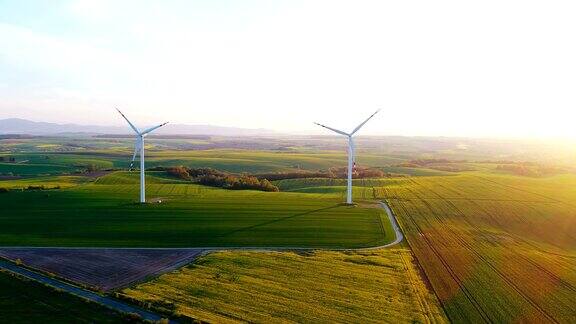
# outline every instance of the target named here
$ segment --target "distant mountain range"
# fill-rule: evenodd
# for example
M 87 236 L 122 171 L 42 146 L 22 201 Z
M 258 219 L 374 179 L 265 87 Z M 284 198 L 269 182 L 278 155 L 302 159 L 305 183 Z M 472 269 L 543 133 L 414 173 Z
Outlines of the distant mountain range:
M 127 124 L 125 127 L 117 126 L 102 126 L 92 125 L 62 124 L 42 122 L 37 122 L 24 119 L 13 118 L 7 119 L 0 119 L 0 134 L 17 134 L 42 135 L 90 134 L 95 135 L 109 134 L 111 135 L 128 134 L 133 133 Z M 252 136 L 273 135 L 278 134 L 272 130 L 262 129 L 253 129 L 205 125 L 168 124 L 153 133 L 160 135 L 200 135 L 223 136 Z

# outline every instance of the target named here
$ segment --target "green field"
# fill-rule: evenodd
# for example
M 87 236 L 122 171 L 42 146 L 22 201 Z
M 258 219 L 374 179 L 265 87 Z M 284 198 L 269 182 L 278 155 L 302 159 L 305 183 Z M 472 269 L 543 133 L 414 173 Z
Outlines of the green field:
M 67 173 L 71 173 L 79 169 L 73 166 L 53 164 L 39 163 L 30 163 L 25 163 L 20 164 L 12 163 L 0 163 L 0 174 L 5 174 L 10 173 L 16 175 L 28 176 L 33 175 L 46 175 Z
M 576 197 L 576 176 L 566 175 L 536 179 L 511 176 L 498 176 L 479 173 L 471 173 L 452 177 L 414 178 L 382 186 L 378 191 L 378 197 L 387 200 L 397 217 L 410 245 L 438 296 L 450 320 L 454 322 L 550 322 L 573 323 L 576 319 L 574 304 L 576 297 L 576 207 L 573 202 Z
M 510 164 L 511 168 L 498 168 L 500 162 L 446 162 L 414 167 L 394 166 L 407 157 L 388 157 L 372 152 L 362 153 L 358 160 L 364 165 L 403 175 L 390 178 L 354 180 L 355 207 L 343 206 L 346 181 L 342 179 L 308 178 L 273 181 L 282 192 L 236 191 L 208 187 L 173 178 L 162 172 L 147 172 L 147 198 L 163 203 L 138 204 L 138 172 L 120 171 L 83 175 L 66 175 L 77 168 L 126 168 L 130 152 L 126 146 L 129 142 L 101 141 L 94 150 L 61 152 L 59 146 L 43 146 L 48 152 L 19 152 L 7 154 L 22 163 L 2 163 L 3 173 L 17 174 L 12 166 L 26 170 L 20 178 L 7 177 L 0 181 L 0 187 L 12 189 L 7 193 L 0 193 L 0 245 L 21 246 L 210 247 L 293 247 L 344 248 L 377 246 L 392 241 L 394 236 L 384 211 L 376 204 L 380 200 L 386 200 L 395 213 L 407 239 L 407 246 L 390 251 L 348 253 L 334 252 L 313 252 L 303 255 L 291 253 L 221 252 L 204 257 L 198 264 L 125 291 L 130 297 L 175 314 L 214 321 L 309 321 L 315 317 L 329 321 L 330 316 L 353 322 L 368 318 L 380 321 L 388 316 L 398 322 L 442 321 L 441 312 L 434 311 L 432 295 L 423 287 L 419 273 L 405 262 L 410 250 L 450 322 L 576 322 L 573 302 L 576 297 L 576 177 L 564 166 L 556 175 L 520 176 L 511 174 L 519 165 Z M 310 149 L 283 152 L 231 149 L 211 149 L 196 151 L 177 151 L 172 146 L 187 144 L 181 142 L 150 145 L 148 166 L 184 165 L 190 167 L 210 167 L 233 172 L 270 172 L 325 169 L 345 165 L 345 154 L 328 150 L 316 152 Z M 310 288 L 298 294 L 293 287 L 310 286 L 316 280 L 320 284 L 318 290 Z M 26 190 L 28 186 L 39 185 L 53 190 Z M 455 170 L 464 168 L 471 171 L 437 171 L 433 167 Z M 304 303 L 310 300 L 317 302 L 313 309 Z M 383 291 L 380 295 L 368 287 L 378 287 Z M 388 298 L 392 292 L 402 298 Z M 540 166 L 528 164 L 537 171 Z
M 162 173 L 149 173 L 147 181 L 147 198 L 163 200 L 162 204 L 148 204 L 143 206 L 135 203 L 139 190 L 137 173 L 115 172 L 90 183 L 62 190 L 11 192 L 0 194 L 0 205 L 4 206 L 0 217 L 0 245 L 13 246 L 105 246 L 128 247 L 193 247 L 238 246 L 321 247 L 366 247 L 384 244 L 395 239 L 387 217 L 379 206 L 369 202 L 353 207 L 338 205 L 342 201 L 336 197 L 295 193 L 276 193 L 253 191 L 234 191 L 202 186 L 168 178 Z
M 81 299 L 42 285 L 41 284 L 14 276 L 6 272 L 0 271 L 0 322 L 5 323 L 119 323 L 125 323 L 120 314 L 116 313 L 96 304 L 89 303 Z
M 78 186 L 78 185 L 92 181 L 93 179 L 83 176 L 37 176 L 35 177 L 25 178 L 21 178 L 10 180 L 4 180 L 0 181 L 0 187 L 10 189 L 25 189 L 31 186 L 42 186 L 47 189 L 62 188 L 66 188 Z
M 230 172 L 245 172 L 256 173 L 286 171 L 292 171 L 301 169 L 312 170 L 326 169 L 336 166 L 342 167 L 346 165 L 347 159 L 345 151 L 339 152 L 326 151 L 322 152 L 288 152 L 260 151 L 229 149 L 215 149 L 211 150 L 191 151 L 156 150 L 147 150 L 146 155 L 146 167 L 184 165 L 188 167 L 209 167 Z M 18 163 L 0 163 L 0 173 L 9 172 L 22 175 L 49 174 L 72 172 L 86 166 L 91 165 L 104 169 L 109 168 L 128 168 L 132 154 L 132 148 L 128 145 L 123 149 L 114 150 L 57 152 L 23 152 L 0 155 L 7 157 L 14 157 Z M 375 154 L 366 154 L 359 158 L 359 162 L 366 166 L 378 166 L 397 162 L 402 160 Z
M 428 289 L 419 275 L 409 250 L 401 248 L 368 252 L 313 252 L 305 254 L 297 254 L 290 252 L 216 252 L 203 257 L 193 264 L 149 282 L 125 290 L 121 293 L 144 306 L 150 306 L 155 310 L 186 318 L 217 323 L 248 322 L 265 323 L 326 323 L 330 322 L 365 323 L 445 323 L 446 319 L 435 297 Z
M 576 242 L 576 175 L 562 175 L 537 178 L 502 175 L 489 172 L 465 172 L 445 176 L 354 180 L 354 196 L 386 200 L 395 213 L 410 245 L 451 321 L 496 322 L 526 321 L 531 322 L 574 322 L 576 318 L 573 301 L 576 296 Z M 327 197 L 343 197 L 345 180 L 337 179 L 295 179 L 274 182 L 283 190 L 291 192 L 310 192 Z

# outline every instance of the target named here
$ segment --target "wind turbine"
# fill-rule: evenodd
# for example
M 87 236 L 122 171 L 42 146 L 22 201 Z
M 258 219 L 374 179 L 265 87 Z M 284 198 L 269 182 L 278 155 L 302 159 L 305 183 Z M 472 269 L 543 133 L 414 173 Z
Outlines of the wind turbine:
M 315 124 L 330 130 L 334 132 L 347 137 L 348 139 L 348 162 L 347 185 L 347 199 L 346 204 L 352 204 L 352 174 L 353 168 L 355 161 L 355 149 L 353 139 L 353 135 L 361 129 L 373 116 L 377 114 L 381 110 L 378 110 L 375 112 L 363 122 L 356 127 L 351 133 L 347 133 L 343 131 L 332 128 L 319 123 L 315 123 Z
M 130 171 L 132 168 L 139 149 L 140 153 L 140 203 L 145 203 L 145 169 L 144 146 L 144 137 L 148 134 L 157 129 L 167 124 L 168 122 L 163 123 L 159 125 L 149 128 L 141 132 L 137 129 L 119 109 L 117 110 L 135 132 L 137 137 L 135 145 L 134 152 L 130 165 Z

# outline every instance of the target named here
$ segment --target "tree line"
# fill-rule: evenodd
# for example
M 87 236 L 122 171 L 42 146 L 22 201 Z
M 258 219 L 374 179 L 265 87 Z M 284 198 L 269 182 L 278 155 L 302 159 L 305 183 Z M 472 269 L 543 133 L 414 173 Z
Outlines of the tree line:
M 273 181 L 289 179 L 310 178 L 333 178 L 335 179 L 347 177 L 347 167 L 334 168 L 334 167 L 327 170 L 311 171 L 276 172 L 272 173 L 250 174 L 234 174 L 211 168 L 190 168 L 183 166 L 175 166 L 173 167 L 156 167 L 148 169 L 151 171 L 166 171 L 169 175 L 182 180 L 191 181 L 204 185 L 234 190 L 241 190 L 245 189 L 275 192 L 279 191 L 278 187 L 270 182 Z M 392 177 L 394 175 L 375 168 L 356 167 L 353 174 L 353 178 L 373 178 Z
M 240 175 L 237 175 L 210 168 L 187 168 L 183 166 L 165 168 L 165 171 L 170 175 L 184 180 L 197 182 L 203 185 L 233 190 L 256 190 L 272 192 L 278 192 L 279 188 L 266 179 L 260 179 L 254 176 L 244 174 Z
M 253 175 L 260 179 L 267 179 L 271 181 L 291 179 L 308 178 L 347 178 L 347 167 L 339 167 L 341 168 L 332 167 L 327 170 L 311 171 L 278 172 L 270 173 L 264 173 Z M 375 168 L 358 167 L 357 165 L 352 175 L 356 179 L 389 177 L 393 175 L 382 171 L 382 170 Z

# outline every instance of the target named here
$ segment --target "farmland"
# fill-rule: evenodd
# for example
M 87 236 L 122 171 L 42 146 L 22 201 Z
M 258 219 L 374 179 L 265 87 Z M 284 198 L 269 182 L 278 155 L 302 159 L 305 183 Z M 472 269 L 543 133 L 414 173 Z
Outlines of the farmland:
M 225 148 L 201 150 L 175 150 L 178 146 L 171 142 L 150 140 L 151 145 L 147 149 L 147 167 L 184 165 L 190 167 L 210 167 L 229 172 L 252 172 L 250 173 L 285 171 L 305 169 L 311 170 L 324 169 L 334 166 L 344 166 L 346 162 L 346 155 L 344 151 L 323 150 L 319 151 L 301 150 L 278 151 L 272 150 L 253 150 L 230 148 Z M 105 142 L 96 149 L 92 148 L 88 150 L 75 148 L 63 152 L 57 151 L 50 151 L 42 152 L 35 148 L 31 151 L 14 150 L 9 154 L 1 154 L 5 159 L 14 158 L 16 163 L 0 163 L 0 173 L 9 172 L 22 175 L 70 173 L 87 166 L 93 166 L 101 169 L 112 168 L 127 168 L 132 154 L 133 143 L 129 141 L 117 142 Z M 370 153 L 363 155 L 360 161 L 367 166 L 373 166 L 384 165 L 401 161 L 403 159 L 386 156 L 379 154 Z
M 125 297 L 157 310 L 181 316 L 216 321 L 308 321 L 315 316 L 327 320 L 337 317 L 353 322 L 365 317 L 378 322 L 387 316 L 398 322 L 575 322 L 576 316 L 572 306 L 576 293 L 576 203 L 576 178 L 569 167 L 546 168 L 534 163 L 418 159 L 402 154 L 386 156 L 374 148 L 359 155 L 359 163 L 394 174 L 382 178 L 354 179 L 355 207 L 343 206 L 346 180 L 335 178 L 305 178 L 272 181 L 281 192 L 239 191 L 208 187 L 173 177 L 162 171 L 147 171 L 147 198 L 163 203 L 135 204 L 138 193 L 138 173 L 125 171 L 130 154 L 129 141 L 103 140 L 88 148 L 69 147 L 53 142 L 29 150 L 31 143 L 14 144 L 16 148 L 0 155 L 5 156 L 0 187 L 11 189 L 1 194 L 0 246 L 122 247 L 279 247 L 342 248 L 378 246 L 394 240 L 392 229 L 377 201 L 385 200 L 395 213 L 408 242 L 391 250 L 356 252 L 214 252 L 182 269 L 124 290 Z M 249 173 L 316 171 L 345 165 L 345 155 L 331 146 L 317 150 L 305 145 L 280 151 L 216 148 L 194 151 L 174 149 L 188 145 L 191 141 L 150 141 L 149 166 L 211 167 L 230 172 Z M 66 266 L 68 277 L 112 289 L 132 281 L 120 279 L 108 286 L 103 275 L 86 279 L 78 268 Z M 516 174 L 517 170 L 531 170 L 527 177 Z M 314 309 L 305 302 L 314 299 Z M 322 284 L 317 287 L 310 283 L 316 280 Z M 51 190 L 35 190 L 39 185 Z
M 394 211 L 413 251 L 431 283 L 451 321 L 494 322 L 528 321 L 533 322 L 574 322 L 576 314 L 572 306 L 576 293 L 576 274 L 573 270 L 576 266 L 576 206 L 573 202 L 576 197 L 576 176 L 566 174 L 540 178 L 503 175 L 488 171 L 484 172 L 472 172 L 456 173 L 446 176 L 378 179 L 356 179 L 354 191 L 356 197 L 386 200 Z M 345 180 L 337 179 L 293 179 L 274 182 L 283 190 L 293 192 L 308 192 L 331 197 L 343 197 Z
M 0 271 L 0 321 L 6 323 L 19 323 L 23 322 L 32 323 L 88 323 L 92 322 L 103 323 L 123 323 L 121 315 L 95 304 L 88 303 L 78 298 L 42 285 L 32 281 L 15 277 L 5 272 Z
M 89 248 L 85 249 L 79 248 L 74 249 L 54 248 L 0 248 L 0 257 L 16 262 L 25 264 L 30 267 L 43 272 L 60 277 L 79 285 L 101 291 L 107 291 L 121 287 L 157 274 L 173 270 L 185 264 L 189 263 L 203 251 L 199 249 L 95 249 Z
M 147 191 L 151 199 L 162 199 L 163 203 L 143 206 L 133 203 L 138 194 L 138 177 L 137 173 L 115 172 L 102 177 L 93 182 L 66 189 L 45 191 L 8 192 L 0 195 L 0 202 L 4 212 L 0 216 L 0 245 L 40 246 L 151 247 L 260 246 L 339 247 L 365 247 L 385 244 L 395 238 L 386 215 L 377 204 L 368 202 L 356 207 L 341 206 L 338 197 L 326 197 L 296 193 L 245 191 L 233 191 L 202 186 L 168 178 L 161 172 L 149 173 Z
M 541 179 L 529 179 L 507 176 L 489 176 L 482 174 L 469 174 L 453 177 L 413 178 L 383 186 L 377 190 L 378 197 L 387 200 L 397 216 L 412 249 L 430 281 L 451 321 L 458 322 L 470 321 L 515 322 L 521 321 L 536 322 L 575 322 L 574 299 L 576 295 L 576 236 L 576 209 L 572 201 L 575 196 L 576 176 L 563 176 Z
M 6 323 L 289 324 L 576 324 L 576 1 L 438 1 L 143 0 L 0 0 L 0 324 Z
M 91 179 L 87 177 L 81 176 L 69 176 L 65 175 L 63 176 L 40 176 L 24 178 L 19 178 L 8 180 L 4 180 L 0 181 L 0 185 L 2 188 L 13 189 L 25 189 L 31 186 L 40 187 L 42 186 L 46 189 L 53 189 L 57 188 L 60 189 L 74 187 L 80 184 L 89 182 Z
M 447 321 L 437 301 L 427 288 L 418 273 L 409 251 L 403 248 L 368 252 L 314 252 L 303 254 L 288 252 L 218 252 L 202 257 L 193 264 L 122 292 L 127 297 L 143 305 L 151 305 L 153 309 L 186 318 L 212 322 L 290 322 L 311 323 L 339 321 L 372 323 L 385 322 L 403 323 L 414 322 L 441 323 Z
M 243 138 L 207 136 L 200 138 L 161 139 L 152 137 L 147 139 L 147 167 L 184 165 L 188 167 L 210 167 L 231 172 L 266 172 L 325 169 L 346 164 L 346 144 L 344 140 L 327 137 L 289 137 Z M 358 150 L 357 163 L 363 166 L 378 167 L 388 172 L 419 176 L 446 175 L 451 173 L 432 168 L 400 166 L 405 162 L 417 158 L 443 158 L 457 160 L 469 160 L 463 166 L 474 169 L 484 169 L 487 165 L 474 163 L 488 160 L 496 156 L 500 159 L 520 160 L 533 160 L 537 158 L 549 158 L 555 161 L 567 160 L 566 156 L 573 157 L 555 146 L 512 141 L 499 143 L 460 139 L 359 137 L 357 141 Z M 90 165 L 100 169 L 115 168 L 126 168 L 132 155 L 134 142 L 132 138 L 77 137 L 41 137 L 26 139 L 0 139 L 0 164 L 0 173 L 10 172 L 30 176 L 35 172 L 53 175 L 80 170 Z M 9 158 L 14 158 L 16 163 L 8 163 Z

